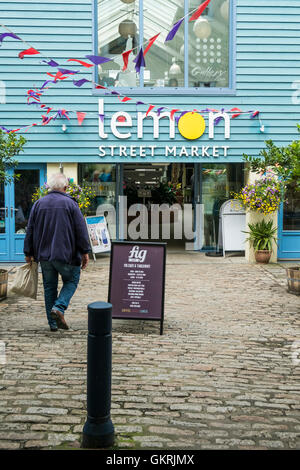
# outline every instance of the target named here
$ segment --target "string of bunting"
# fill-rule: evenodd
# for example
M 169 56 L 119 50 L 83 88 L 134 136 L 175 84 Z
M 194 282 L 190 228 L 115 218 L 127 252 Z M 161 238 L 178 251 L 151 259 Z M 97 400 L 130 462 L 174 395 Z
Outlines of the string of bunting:
M 50 88 L 50 84 L 56 84 L 73 76 L 83 72 L 80 70 L 72 70 L 60 67 L 57 61 L 47 57 L 17 35 L 4 25 L 0 24 L 2 28 L 6 29 L 7 32 L 0 34 L 0 47 L 5 39 L 9 38 L 20 41 L 29 47 L 18 54 L 19 59 L 24 59 L 25 56 L 40 55 L 43 57 L 42 63 L 58 70 L 54 73 L 46 72 L 51 79 L 47 79 L 39 89 L 31 89 L 27 91 L 27 104 L 30 105 L 34 104 L 40 107 L 43 111 L 46 111 L 46 115 L 42 115 L 42 125 L 47 125 L 58 118 L 65 118 L 70 120 L 69 113 L 76 113 L 78 124 L 81 125 L 87 115 L 98 115 L 102 121 L 106 115 L 93 112 L 72 111 L 63 109 L 53 110 L 53 108 L 45 104 L 41 103 L 41 98 L 44 92 Z M 140 101 L 135 101 L 131 98 L 117 91 L 85 78 L 71 80 L 73 85 L 79 88 L 86 83 L 92 83 L 96 89 L 101 89 L 105 90 L 105 94 L 116 95 L 119 101 L 123 103 L 130 101 L 137 106 L 142 105 L 147 106 L 146 116 L 154 110 L 159 117 L 163 110 L 170 111 L 170 117 L 178 122 L 182 115 L 190 111 L 179 109 L 174 109 L 167 106 L 157 107 L 151 104 Z M 166 36 L 165 42 L 170 41 L 174 38 L 184 20 L 187 16 L 191 15 L 189 21 L 194 21 L 198 19 L 208 6 L 211 0 L 206 0 L 201 5 L 190 12 L 174 24 L 172 28 Z M 229 110 L 221 109 L 206 108 L 202 110 L 194 109 L 191 112 L 198 112 L 202 114 L 214 112 L 223 114 L 224 112 L 230 113 L 233 120 L 243 114 L 250 114 L 250 120 L 260 115 L 258 110 L 243 111 L 235 106 Z M 161 33 L 158 33 L 143 44 L 134 60 L 136 72 L 140 73 L 141 67 L 145 67 L 145 56 Z M 75 62 L 85 68 L 91 68 L 113 60 L 113 59 L 101 56 L 87 55 L 85 56 L 91 63 L 81 59 L 73 58 L 67 59 L 67 62 Z M 127 69 L 129 60 L 129 55 L 139 48 L 137 47 L 122 53 L 123 64 L 122 72 Z M 36 123 L 10 130 L 0 125 L 0 128 L 6 132 L 17 132 L 24 129 L 26 133 L 30 127 L 39 125 Z M 222 116 L 215 118 L 214 124 L 217 125 L 221 121 Z M 262 123 L 259 117 L 260 124 L 262 129 Z M 48 116 L 52 110 L 53 114 Z M 179 116 L 174 115 L 180 112 Z M 142 47 L 146 45 L 145 50 Z

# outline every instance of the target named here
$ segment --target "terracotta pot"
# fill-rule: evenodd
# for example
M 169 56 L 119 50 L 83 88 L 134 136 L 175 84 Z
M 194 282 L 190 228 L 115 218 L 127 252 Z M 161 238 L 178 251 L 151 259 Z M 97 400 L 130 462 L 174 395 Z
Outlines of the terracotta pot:
M 255 259 L 257 263 L 261 263 L 265 264 L 269 263 L 271 257 L 272 251 L 268 250 L 259 250 L 255 251 Z

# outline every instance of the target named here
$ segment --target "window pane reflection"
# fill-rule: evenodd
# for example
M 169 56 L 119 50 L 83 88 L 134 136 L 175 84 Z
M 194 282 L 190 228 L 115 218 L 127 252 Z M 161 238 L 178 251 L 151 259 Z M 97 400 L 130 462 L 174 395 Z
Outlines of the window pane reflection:
M 15 181 L 14 189 L 15 193 L 15 233 L 26 233 L 26 228 L 30 212 L 33 204 L 32 199 L 33 194 L 40 185 L 40 170 L 17 170 L 17 174 L 21 175 L 19 179 Z
M 219 0 L 214 0 L 196 22 L 189 22 L 189 87 L 229 87 L 229 1 Z M 199 4 L 199 0 L 190 0 L 190 10 L 196 8 Z
M 139 2 L 135 1 L 105 0 L 98 0 L 98 55 L 114 59 L 98 67 L 98 82 L 102 85 L 108 87 L 120 86 L 121 87 L 135 87 L 139 86 L 139 78 L 135 70 L 135 65 L 133 61 L 138 51 L 139 41 Z M 135 48 L 135 55 L 130 53 L 128 67 L 126 71 L 122 73 L 123 63 L 122 53 Z
M 296 191 L 293 187 L 288 189 L 286 197 L 286 201 L 284 204 L 283 229 L 289 231 L 300 231 L 300 191 Z
M 5 233 L 5 222 L 6 224 L 5 216 L 6 212 L 5 203 L 4 184 L 2 182 L 0 185 L 0 233 Z

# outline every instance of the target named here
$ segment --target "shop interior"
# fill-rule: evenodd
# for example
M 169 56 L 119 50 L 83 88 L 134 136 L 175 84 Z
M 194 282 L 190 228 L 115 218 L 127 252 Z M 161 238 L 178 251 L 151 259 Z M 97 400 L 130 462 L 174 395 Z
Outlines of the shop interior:
M 184 226 L 180 229 L 179 225 L 185 223 L 194 231 L 197 223 L 202 223 L 201 246 L 197 248 L 203 251 L 215 251 L 218 245 L 219 219 L 220 208 L 225 201 L 232 198 L 232 193 L 240 190 L 244 183 L 244 165 L 236 163 L 204 164 L 182 163 L 161 163 L 143 164 L 131 163 L 114 165 L 106 164 L 79 164 L 79 183 L 93 188 L 96 195 L 90 208 L 90 215 L 95 215 L 100 205 L 105 204 L 112 204 L 116 209 L 120 200 L 119 196 L 126 196 L 126 215 L 128 227 L 140 214 L 136 205 L 142 204 L 147 210 L 147 215 L 140 219 L 142 227 L 137 227 L 137 233 L 140 228 L 141 236 L 137 241 L 167 241 L 168 249 L 185 250 L 187 241 L 192 242 L 189 235 L 189 241 L 184 237 Z M 158 219 L 154 220 L 152 212 L 154 205 L 167 208 L 174 205 L 180 210 L 169 213 L 169 219 L 164 219 L 163 209 Z M 116 228 L 110 223 L 111 238 L 115 238 L 119 235 L 119 239 L 125 238 L 118 227 L 120 220 L 119 214 L 115 220 Z M 196 219 L 195 204 L 202 204 L 203 215 L 201 220 Z M 159 238 L 152 238 L 150 233 L 159 231 Z M 155 231 L 152 227 L 154 223 L 159 224 Z M 169 232 L 163 225 L 167 223 L 170 227 Z M 144 239 L 147 232 L 149 237 Z M 178 239 L 181 231 L 183 235 Z M 134 210 L 130 209 L 134 205 Z

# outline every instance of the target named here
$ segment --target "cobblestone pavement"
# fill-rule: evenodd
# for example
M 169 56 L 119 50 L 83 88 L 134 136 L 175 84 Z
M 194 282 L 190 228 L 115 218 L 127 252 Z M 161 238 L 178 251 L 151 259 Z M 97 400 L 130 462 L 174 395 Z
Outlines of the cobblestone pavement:
M 300 449 L 300 320 L 300 297 L 287 293 L 284 265 L 270 265 L 266 267 L 246 264 L 242 258 L 213 259 L 198 253 L 169 253 L 167 259 L 165 318 L 165 333 L 160 337 L 158 323 L 124 320 L 113 320 L 112 418 L 116 433 L 116 449 Z M 22 449 L 71 448 L 80 446 L 82 428 L 86 418 L 86 375 L 87 303 L 107 299 L 109 259 L 103 257 L 95 263 L 90 262 L 66 315 L 71 330 L 51 333 L 45 320 L 42 287 L 36 300 L 9 298 L 0 303 L 0 340 L 5 344 L 6 364 L 0 364 L 0 449 Z

